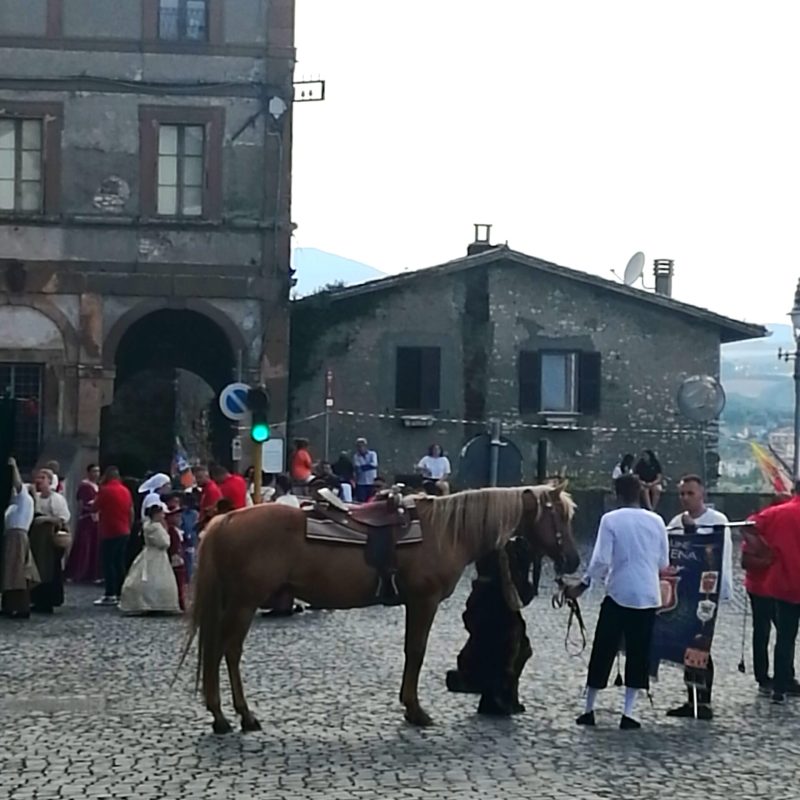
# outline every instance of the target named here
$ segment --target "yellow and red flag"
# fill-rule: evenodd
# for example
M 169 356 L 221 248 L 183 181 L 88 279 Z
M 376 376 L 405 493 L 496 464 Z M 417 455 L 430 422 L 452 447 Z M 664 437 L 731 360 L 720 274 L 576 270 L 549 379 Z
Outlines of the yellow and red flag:
M 771 486 L 775 493 L 780 495 L 792 493 L 792 482 L 791 477 L 780 462 L 762 446 L 754 442 L 751 442 L 751 447 L 758 466 L 761 471 L 765 481 Z

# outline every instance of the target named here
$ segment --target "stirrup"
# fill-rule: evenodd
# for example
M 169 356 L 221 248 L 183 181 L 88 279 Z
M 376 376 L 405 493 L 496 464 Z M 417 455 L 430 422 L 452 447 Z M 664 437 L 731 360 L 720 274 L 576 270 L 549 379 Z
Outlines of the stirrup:
M 379 576 L 379 580 L 376 592 L 376 598 L 381 604 L 389 606 L 400 605 L 402 601 L 396 581 L 396 574 L 392 573 L 388 578 L 388 588 L 384 576 Z

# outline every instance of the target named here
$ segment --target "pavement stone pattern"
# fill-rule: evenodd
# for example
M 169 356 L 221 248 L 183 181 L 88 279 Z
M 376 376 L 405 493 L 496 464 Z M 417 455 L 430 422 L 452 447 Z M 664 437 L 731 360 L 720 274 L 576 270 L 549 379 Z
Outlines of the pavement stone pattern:
M 264 726 L 263 733 L 215 737 L 199 697 L 193 694 L 194 662 L 188 662 L 174 687 L 170 687 L 185 632 L 181 618 L 124 618 L 113 609 L 95 609 L 90 602 L 100 593 L 89 587 L 69 587 L 66 608 L 28 623 L 0 622 L 0 798 L 11 800 L 42 798 L 244 799 L 447 798 L 682 798 L 798 798 L 800 789 L 800 701 L 779 708 L 756 696 L 747 650 L 748 675 L 738 674 L 745 593 L 723 611 L 714 646 L 717 675 L 714 722 L 667 720 L 663 712 L 684 697 L 680 669 L 664 666 L 654 690 L 655 708 L 640 700 L 641 732 L 617 729 L 623 690 L 611 688 L 600 697 L 597 730 L 578 729 L 573 720 L 580 711 L 588 656 L 568 656 L 563 643 L 567 612 L 549 607 L 550 575 L 544 573 L 541 595 L 524 611 L 535 653 L 524 674 L 521 694 L 528 713 L 510 720 L 485 719 L 476 715 L 477 697 L 448 694 L 443 681 L 466 637 L 460 617 L 469 588 L 469 574 L 437 616 L 422 677 L 421 698 L 437 724 L 422 731 L 407 726 L 397 699 L 402 669 L 403 609 L 370 609 L 348 612 L 312 611 L 286 619 L 257 618 L 246 644 L 243 674 L 250 704 Z M 583 603 L 587 624 L 592 632 L 600 597 L 589 593 Z M 224 678 L 225 712 L 236 721 Z

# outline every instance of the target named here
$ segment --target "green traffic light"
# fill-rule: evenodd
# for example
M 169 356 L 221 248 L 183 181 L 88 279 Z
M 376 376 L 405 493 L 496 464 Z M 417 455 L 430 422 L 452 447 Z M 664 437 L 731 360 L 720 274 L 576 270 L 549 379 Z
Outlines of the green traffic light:
M 270 437 L 270 430 L 268 425 L 264 423 L 255 423 L 251 429 L 251 438 L 256 443 L 265 443 Z

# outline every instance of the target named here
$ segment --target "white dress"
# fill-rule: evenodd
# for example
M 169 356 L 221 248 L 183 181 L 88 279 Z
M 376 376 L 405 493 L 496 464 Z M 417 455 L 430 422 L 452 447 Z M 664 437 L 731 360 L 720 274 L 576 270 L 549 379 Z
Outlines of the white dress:
M 168 555 L 170 540 L 167 530 L 159 522 L 147 521 L 143 529 L 144 547 L 133 563 L 124 582 L 118 609 L 127 614 L 141 614 L 151 612 L 180 613 L 177 582 Z

